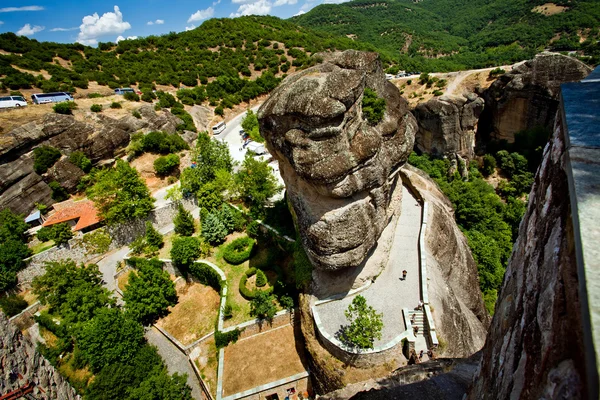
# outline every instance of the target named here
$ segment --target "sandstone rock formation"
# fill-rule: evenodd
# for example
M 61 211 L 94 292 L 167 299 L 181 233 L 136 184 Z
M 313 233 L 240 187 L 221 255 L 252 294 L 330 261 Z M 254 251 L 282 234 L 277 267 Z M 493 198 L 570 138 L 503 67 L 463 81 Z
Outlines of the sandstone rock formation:
M 66 155 L 76 151 L 83 151 L 92 162 L 97 163 L 120 155 L 129 142 L 131 134 L 141 130 L 145 132 L 161 130 L 175 135 L 177 126 L 183 122 L 179 118 L 167 111 L 156 113 L 150 104 L 139 108 L 142 119 L 138 119 L 130 115 L 117 120 L 104 115 L 91 115 L 83 122 L 72 116 L 50 113 L 39 120 L 30 122 L 2 135 L 0 139 L 0 209 L 7 207 L 18 213 L 27 214 L 32 211 L 36 202 L 51 206 L 54 202 L 51 198 L 52 190 L 46 185 L 54 179 L 70 191 L 74 190 L 82 174 L 81 170 L 67 161 L 60 161 L 50 170 L 45 179 L 34 173 L 31 151 L 35 146 L 48 145 L 56 148 Z
M 32 394 L 36 399 L 53 400 L 70 400 L 81 398 L 53 366 L 37 352 L 35 346 L 29 339 L 24 337 L 17 327 L 10 323 L 4 314 L 0 312 L 0 366 L 0 393 L 5 394 L 20 387 L 29 382 L 35 385 Z
M 303 244 L 314 266 L 318 269 L 332 271 L 361 266 L 390 219 L 390 193 L 400 180 L 394 173 L 405 161 L 413 146 L 416 122 L 396 87 L 386 80 L 377 54 L 346 51 L 342 53 L 323 54 L 323 63 L 286 78 L 259 110 L 258 115 L 260 130 L 272 155 L 279 161 L 280 168 L 297 221 Z M 387 102 L 384 118 L 373 127 L 362 114 L 362 95 L 368 86 Z
M 458 97 L 447 97 L 443 96 L 418 105 L 414 111 L 419 127 L 415 140 L 416 148 L 423 152 L 439 156 L 451 156 L 458 155 L 463 158 L 470 159 L 474 156 L 475 138 L 479 117 L 484 108 L 484 100 L 473 93 L 466 98 Z
M 576 267 L 574 229 L 572 221 L 566 165 L 566 145 L 558 119 L 554 135 L 544 151 L 544 158 L 535 178 L 529 199 L 528 209 L 520 225 L 519 233 L 498 299 L 494 316 L 483 352 L 479 372 L 474 379 L 469 399 L 497 399 L 501 398 L 522 399 L 540 398 L 553 399 L 577 399 L 588 398 L 584 389 L 585 365 L 578 272 Z
M 517 132 L 540 126 L 552 129 L 559 102 L 559 89 L 561 83 L 578 81 L 586 77 L 592 71 L 586 65 L 574 58 L 554 53 L 543 53 L 538 55 L 533 59 L 517 65 L 510 71 L 498 78 L 483 95 L 486 107 L 480 118 L 478 134 L 478 143 L 484 144 L 489 140 L 506 140 L 511 144 L 514 140 L 514 136 Z

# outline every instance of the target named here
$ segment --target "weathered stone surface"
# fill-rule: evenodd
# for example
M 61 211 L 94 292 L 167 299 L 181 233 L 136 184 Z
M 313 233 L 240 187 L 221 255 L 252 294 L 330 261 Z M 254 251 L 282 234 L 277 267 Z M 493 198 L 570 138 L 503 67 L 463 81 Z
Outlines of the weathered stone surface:
M 214 116 L 214 112 L 213 109 L 205 106 L 198 105 L 194 105 L 189 111 L 189 112 L 193 119 L 195 125 L 199 132 L 206 131 L 210 131 L 211 128 L 210 123 Z
M 0 197 L 0 209 L 9 208 L 17 213 L 27 215 L 35 208 L 35 203 L 39 203 L 47 205 L 51 205 L 55 202 L 51 197 L 52 191 L 39 175 L 35 173 L 30 173 L 2 193 Z
M 436 155 L 459 155 L 464 158 L 470 159 L 474 156 L 475 138 L 479 117 L 484 108 L 484 103 L 483 99 L 474 95 L 465 100 L 461 97 L 445 97 L 435 98 L 425 103 L 419 104 L 414 111 L 419 127 L 415 142 L 417 148 L 423 152 Z
M 0 376 L 0 393 L 6 394 L 23 386 L 28 382 L 35 384 L 32 394 L 34 398 L 48 400 L 63 400 L 80 399 L 76 392 L 51 364 L 36 351 L 35 345 L 18 330 L 16 326 L 10 323 L 4 314 L 0 311 L 0 365 L 2 365 Z
M 53 165 L 48 171 L 48 182 L 56 181 L 70 193 L 74 192 L 80 180 L 85 174 L 80 168 L 70 162 L 67 158 L 64 157 Z
M 16 160 L 0 165 L 0 193 L 9 187 L 33 172 L 33 158 L 29 155 L 24 155 Z
M 323 63 L 286 78 L 259 110 L 258 115 L 261 134 L 265 137 L 269 150 L 279 162 L 280 168 L 297 221 L 303 243 L 309 257 L 316 267 L 325 270 L 337 270 L 361 265 L 373 247 L 389 220 L 390 189 L 398 182 L 398 176 L 389 176 L 404 163 L 413 147 L 416 122 L 396 87 L 386 80 L 377 54 L 347 51 L 342 53 L 323 54 Z M 373 127 L 362 115 L 362 95 L 366 87 L 375 90 L 379 96 L 386 99 L 387 107 L 383 120 Z
M 542 163 L 538 170 L 530 195 L 527 211 L 520 225 L 519 234 L 507 269 L 486 343 L 482 353 L 482 360 L 468 399 L 539 399 L 577 399 L 588 398 L 585 387 L 585 356 L 581 315 L 581 303 L 575 253 L 575 245 L 566 169 L 566 151 L 559 113 L 556 122 L 554 135 L 545 149 Z
M 478 134 L 478 143 L 484 144 L 489 140 L 506 140 L 511 144 L 514 140 L 514 136 L 517 132 L 540 126 L 552 129 L 559 102 L 559 88 L 561 83 L 579 81 L 587 76 L 592 71 L 586 65 L 574 58 L 554 53 L 543 53 L 538 55 L 533 59 L 516 66 L 512 70 L 498 78 L 483 95 L 486 107 L 481 116 Z

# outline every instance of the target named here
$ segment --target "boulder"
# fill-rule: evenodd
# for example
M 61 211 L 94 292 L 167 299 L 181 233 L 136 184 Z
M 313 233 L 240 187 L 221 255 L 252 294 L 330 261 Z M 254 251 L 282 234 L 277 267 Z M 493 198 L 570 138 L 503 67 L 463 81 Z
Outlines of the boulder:
M 74 193 L 80 180 L 85 174 L 79 167 L 73 164 L 66 158 L 63 158 L 56 163 L 47 171 L 48 178 L 48 182 L 56 181 L 65 189 L 70 193 Z
M 451 156 L 458 155 L 469 160 L 474 156 L 475 138 L 479 117 L 484 108 L 484 100 L 474 94 L 466 99 L 459 97 L 447 97 L 443 96 L 418 105 L 414 111 L 419 127 L 415 140 L 416 147 L 422 152 L 440 156 L 446 155 Z
M 510 143 L 514 142 L 515 134 L 521 131 L 540 126 L 552 130 L 559 102 L 559 88 L 562 83 L 580 81 L 590 73 L 591 69 L 577 59 L 559 54 L 546 52 L 538 55 L 533 59 L 514 66 L 512 70 L 498 78 L 483 94 L 486 106 L 480 118 L 478 134 L 478 144 L 484 145 L 489 140 L 499 141 L 504 140 Z
M 399 181 L 397 170 L 406 160 L 413 146 L 417 124 L 395 85 L 386 81 L 378 54 L 350 51 L 322 54 L 322 63 L 286 78 L 258 111 L 260 130 L 272 155 L 278 160 L 304 247 L 314 267 L 327 271 L 334 271 L 361 266 L 373 248 L 393 213 L 390 209 L 391 193 Z M 375 125 L 369 124 L 362 112 L 362 96 L 368 86 L 386 101 L 386 111 L 382 120 Z
M 0 197 L 0 209 L 9 208 L 17 213 L 27 215 L 35 208 L 35 203 L 40 203 L 46 205 L 50 205 L 55 202 L 51 197 L 52 191 L 44 181 L 41 176 L 35 173 L 30 173 L 4 191 Z
M 29 155 L 23 155 L 17 159 L 0 165 L 0 194 L 9 187 L 33 172 L 33 158 Z
M 213 109 L 205 106 L 198 105 L 194 105 L 189 111 L 189 112 L 193 119 L 195 125 L 199 132 L 212 130 L 210 124 L 214 116 L 214 112 Z

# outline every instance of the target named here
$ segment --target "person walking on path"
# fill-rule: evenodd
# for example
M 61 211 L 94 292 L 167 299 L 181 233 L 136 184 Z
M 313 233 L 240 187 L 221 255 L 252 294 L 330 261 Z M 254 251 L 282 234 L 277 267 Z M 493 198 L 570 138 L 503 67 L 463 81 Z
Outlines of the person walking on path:
M 402 279 L 403 281 L 406 280 L 407 272 L 408 271 L 404 270 L 402 272 Z

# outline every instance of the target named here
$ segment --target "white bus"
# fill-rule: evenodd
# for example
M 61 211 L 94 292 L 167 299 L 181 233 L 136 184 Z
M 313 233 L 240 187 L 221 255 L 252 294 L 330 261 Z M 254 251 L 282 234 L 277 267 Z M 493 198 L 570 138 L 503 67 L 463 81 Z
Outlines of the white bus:
M 216 135 L 220 134 L 222 132 L 226 129 L 226 125 L 224 121 L 222 122 L 221 122 L 212 127 L 213 134 Z
M 21 96 L 7 96 L 5 97 L 0 97 L 0 108 L 5 108 L 18 107 L 27 106 L 27 103 L 25 99 Z
M 71 94 L 66 92 L 54 92 L 52 93 L 46 93 L 34 94 L 31 96 L 34 104 L 42 104 L 55 102 L 72 101 L 74 100 Z
M 115 94 L 118 95 L 123 95 L 126 93 L 135 93 L 135 90 L 131 88 L 116 88 L 118 89 L 114 89 Z

